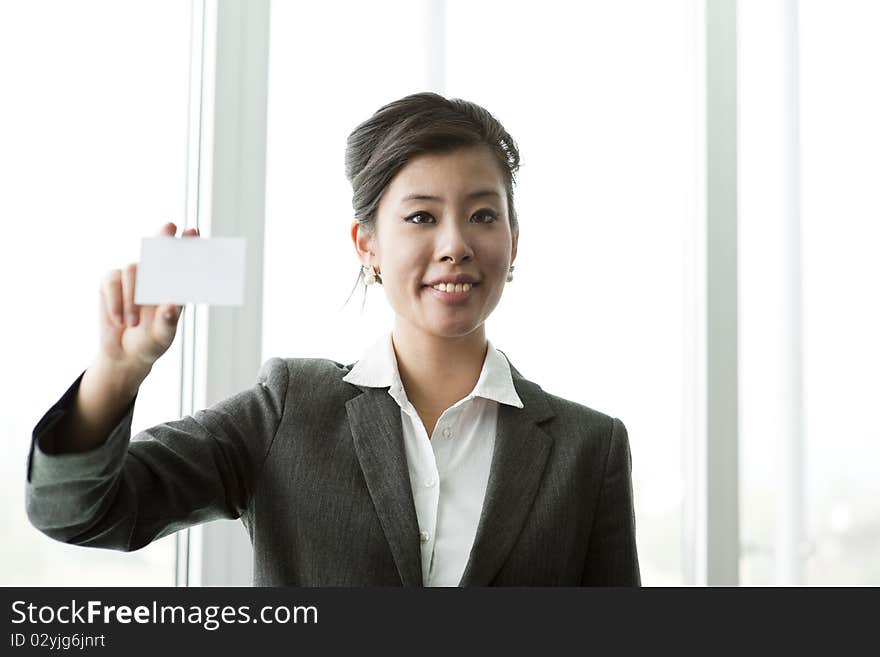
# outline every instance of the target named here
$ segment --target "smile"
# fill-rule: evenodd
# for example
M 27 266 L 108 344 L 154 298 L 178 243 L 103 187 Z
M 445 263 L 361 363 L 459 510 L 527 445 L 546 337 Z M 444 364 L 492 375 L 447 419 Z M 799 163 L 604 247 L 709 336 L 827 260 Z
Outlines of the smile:
M 467 283 L 462 284 L 442 283 L 432 286 L 432 288 L 444 292 L 466 292 L 470 290 L 473 284 Z
M 450 284 L 439 284 L 434 286 L 424 286 L 424 289 L 428 290 L 433 296 L 442 302 L 449 304 L 459 304 L 467 302 L 473 294 L 474 288 L 480 284 L 460 284 L 456 285 Z

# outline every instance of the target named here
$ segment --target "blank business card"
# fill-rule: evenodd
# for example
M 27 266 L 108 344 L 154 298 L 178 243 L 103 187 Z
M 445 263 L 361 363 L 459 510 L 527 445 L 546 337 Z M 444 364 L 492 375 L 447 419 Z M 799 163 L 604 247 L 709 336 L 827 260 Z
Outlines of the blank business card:
M 235 237 L 194 238 L 154 237 L 142 239 L 135 289 L 135 303 L 139 305 L 152 305 L 198 303 L 216 305 L 241 306 L 243 302 L 246 243 L 245 238 Z

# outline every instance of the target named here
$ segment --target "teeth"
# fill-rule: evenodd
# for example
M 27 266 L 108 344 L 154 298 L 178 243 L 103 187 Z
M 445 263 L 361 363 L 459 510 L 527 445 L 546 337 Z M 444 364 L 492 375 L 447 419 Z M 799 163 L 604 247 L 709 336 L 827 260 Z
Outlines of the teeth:
M 445 283 L 441 283 L 433 286 L 431 286 L 435 289 L 445 292 L 465 292 L 469 291 L 472 287 L 472 285 L 468 283 L 460 284 Z

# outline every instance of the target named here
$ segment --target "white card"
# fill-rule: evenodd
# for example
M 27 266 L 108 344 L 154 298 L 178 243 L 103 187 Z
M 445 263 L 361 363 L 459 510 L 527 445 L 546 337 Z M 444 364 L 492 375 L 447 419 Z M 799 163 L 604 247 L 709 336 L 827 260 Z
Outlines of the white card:
M 238 237 L 216 237 L 212 238 L 192 237 L 155 237 L 142 239 L 140 259 L 138 263 L 134 302 L 139 305 L 153 305 L 199 303 L 218 305 L 241 306 L 243 302 L 245 267 L 246 239 Z

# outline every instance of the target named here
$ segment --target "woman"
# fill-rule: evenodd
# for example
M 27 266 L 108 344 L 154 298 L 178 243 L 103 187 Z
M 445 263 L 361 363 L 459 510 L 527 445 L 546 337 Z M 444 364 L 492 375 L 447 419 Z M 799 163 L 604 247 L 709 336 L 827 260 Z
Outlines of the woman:
M 324 359 L 271 359 L 264 364 L 254 387 L 190 416 L 148 429 L 128 440 L 138 387 L 173 340 L 181 306 L 138 306 L 133 303 L 136 265 L 109 273 L 101 289 L 102 348 L 94 361 L 36 426 L 28 467 L 27 508 L 32 523 L 52 538 L 74 544 L 132 551 L 186 526 L 219 518 L 242 518 L 254 546 L 255 585 L 347 586 L 564 585 L 639 585 L 628 437 L 621 421 L 546 392 L 523 377 L 486 338 L 484 324 L 512 275 L 519 234 L 512 189 L 520 158 L 514 140 L 486 110 L 470 102 L 422 92 L 385 105 L 349 136 L 346 162 L 356 220 L 350 229 L 365 285 L 381 284 L 395 313 L 394 329 L 351 366 Z M 173 237 L 177 227 L 168 223 L 162 233 Z

